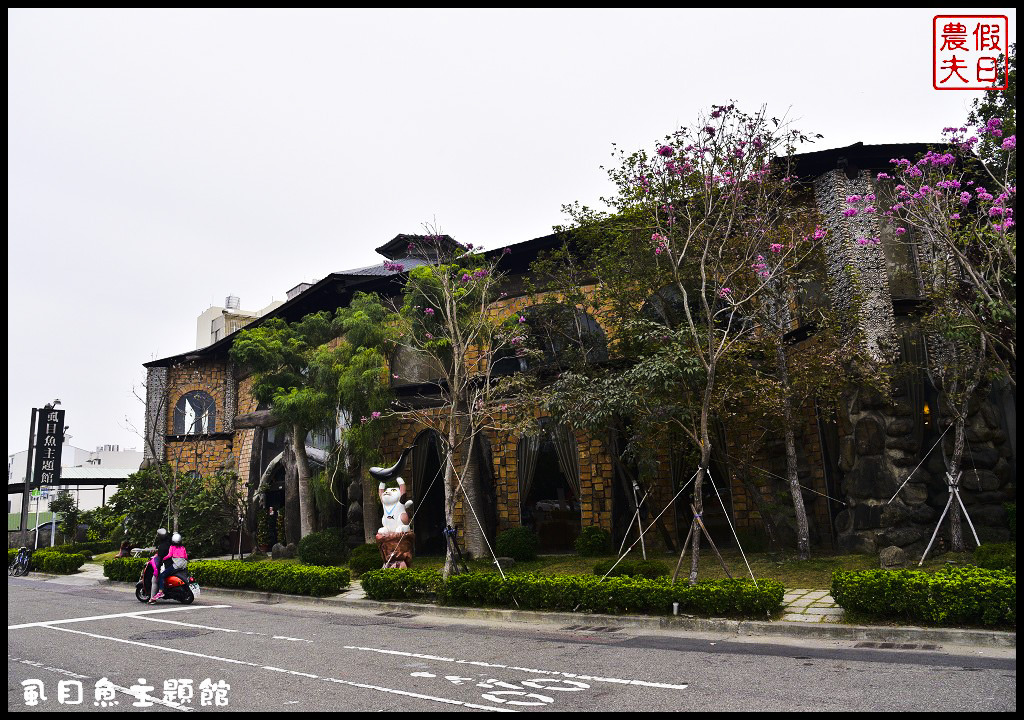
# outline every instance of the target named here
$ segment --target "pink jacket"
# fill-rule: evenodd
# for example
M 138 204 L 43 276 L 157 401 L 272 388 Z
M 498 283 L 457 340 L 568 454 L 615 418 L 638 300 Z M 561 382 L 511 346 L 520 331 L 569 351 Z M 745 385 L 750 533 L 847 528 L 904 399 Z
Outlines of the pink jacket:
M 183 545 L 174 545 L 172 544 L 169 549 L 168 555 L 163 559 L 165 560 L 171 558 L 182 558 L 187 559 L 187 551 Z

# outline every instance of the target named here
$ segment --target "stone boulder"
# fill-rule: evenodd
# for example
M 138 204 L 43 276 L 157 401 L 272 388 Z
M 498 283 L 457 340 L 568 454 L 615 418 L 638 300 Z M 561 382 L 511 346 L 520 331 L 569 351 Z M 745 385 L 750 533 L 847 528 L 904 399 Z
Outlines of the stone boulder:
M 903 548 L 894 545 L 883 548 L 879 551 L 880 569 L 899 569 L 909 567 L 909 561 L 906 553 Z

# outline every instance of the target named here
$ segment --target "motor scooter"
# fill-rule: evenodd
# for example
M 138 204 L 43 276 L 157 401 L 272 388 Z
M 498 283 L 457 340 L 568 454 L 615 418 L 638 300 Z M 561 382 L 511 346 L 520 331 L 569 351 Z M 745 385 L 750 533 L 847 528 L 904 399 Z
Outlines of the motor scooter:
M 164 580 L 163 595 L 162 599 L 176 600 L 184 604 L 191 604 L 200 594 L 201 590 L 199 585 L 189 573 L 187 567 L 173 572 Z M 154 568 L 153 558 L 143 568 L 135 590 L 136 597 L 140 602 L 148 603 L 150 598 Z

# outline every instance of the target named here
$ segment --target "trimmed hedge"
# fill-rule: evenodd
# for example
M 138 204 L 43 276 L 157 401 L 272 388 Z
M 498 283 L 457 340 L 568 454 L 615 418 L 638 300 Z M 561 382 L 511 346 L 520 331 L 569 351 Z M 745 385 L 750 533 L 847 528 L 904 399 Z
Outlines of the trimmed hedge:
M 347 568 L 295 565 L 284 565 L 267 562 L 248 563 L 241 561 L 219 560 L 203 560 L 189 562 L 189 572 L 201 586 L 247 589 L 322 597 L 335 595 L 350 585 L 350 574 Z M 110 580 L 136 582 L 147 560 L 143 558 L 114 558 L 104 562 L 104 573 Z
M 537 556 L 539 542 L 537 534 L 528 528 L 524 527 L 514 527 L 501 532 L 496 536 L 496 552 L 499 557 L 510 557 L 519 562 L 534 560 Z
M 383 563 L 378 545 L 375 543 L 359 545 L 351 551 L 348 563 L 350 571 L 358 576 L 369 571 L 382 568 Z
M 595 565 L 593 574 L 603 576 L 607 573 L 609 577 L 618 577 L 623 576 L 640 577 L 651 579 L 668 576 L 670 572 L 669 567 L 663 562 L 651 559 L 647 560 L 640 558 L 635 559 L 627 558 L 616 564 L 616 559 L 606 560 Z
M 597 526 L 584 527 L 575 542 L 575 548 L 578 554 L 585 557 L 589 557 L 605 555 L 610 551 L 611 543 L 611 538 L 610 533 L 606 530 Z
M 678 601 L 681 612 L 709 616 L 763 617 L 781 609 L 784 592 L 783 584 L 770 580 L 760 581 L 757 586 L 746 580 L 725 580 L 704 582 L 692 587 L 685 583 L 672 584 L 667 578 L 654 580 L 624 577 L 602 579 L 592 576 L 541 576 L 533 574 L 502 575 L 495 573 L 476 573 L 456 575 L 443 582 L 438 571 L 422 571 L 385 569 L 364 573 L 361 583 L 368 597 L 375 600 L 425 599 L 434 594 L 446 604 L 457 605 L 511 607 L 569 612 L 670 614 Z
M 994 570 L 1007 570 L 1016 572 L 1016 543 L 995 543 L 993 544 L 983 544 L 975 549 L 972 557 L 973 563 L 979 567 Z
M 66 574 L 77 572 L 80 567 L 86 562 L 86 557 L 82 554 L 68 554 L 52 552 L 46 553 L 42 559 L 42 570 L 49 573 Z
M 424 599 L 439 593 L 443 586 L 442 576 L 440 572 L 435 570 L 377 569 L 363 573 L 360 582 L 368 597 L 375 600 L 390 599 Z
M 984 625 L 1015 625 L 1016 589 L 1015 572 L 968 567 L 947 567 L 933 574 L 922 571 L 898 570 L 835 571 L 832 576 L 831 595 L 842 608 L 881 618 L 944 625 L 977 624 Z
M 336 566 L 344 564 L 348 558 L 349 552 L 338 529 L 330 529 L 319 532 L 311 533 L 302 538 L 298 545 L 298 555 L 303 564 L 318 566 Z

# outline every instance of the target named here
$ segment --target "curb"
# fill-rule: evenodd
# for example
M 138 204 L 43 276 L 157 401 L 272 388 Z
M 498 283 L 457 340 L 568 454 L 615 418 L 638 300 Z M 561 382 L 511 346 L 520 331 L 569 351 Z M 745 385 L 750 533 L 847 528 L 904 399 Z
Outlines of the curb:
M 588 625 L 610 625 L 651 630 L 669 629 L 683 631 L 728 634 L 745 637 L 784 637 L 801 639 L 948 644 L 983 647 L 1016 648 L 1016 632 L 908 626 L 872 626 L 771 621 L 738 620 L 684 616 L 627 616 L 448 606 L 403 602 L 377 601 L 344 595 L 362 590 L 356 584 L 348 592 L 332 597 L 317 597 L 228 588 L 202 587 L 202 595 L 236 597 L 240 599 L 325 606 L 376 612 L 397 611 L 437 617 L 494 621 L 515 624 L 579 625 L 585 620 Z M 74 576 L 37 573 L 33 575 L 49 578 L 61 578 Z M 116 584 L 113 580 L 102 577 L 96 583 Z
M 589 625 L 612 625 L 651 630 L 670 629 L 686 631 L 728 634 L 746 637 L 781 637 L 826 640 L 951 644 L 984 647 L 1016 648 L 1016 632 L 947 628 L 930 628 L 911 626 L 873 626 L 739 620 L 685 616 L 652 617 L 648 616 L 627 616 L 448 606 L 403 602 L 376 601 L 338 596 L 322 598 L 226 588 L 203 588 L 203 594 L 232 596 L 242 599 L 254 599 L 374 611 L 397 611 L 437 617 L 494 621 L 516 624 L 580 625 L 583 620 Z

